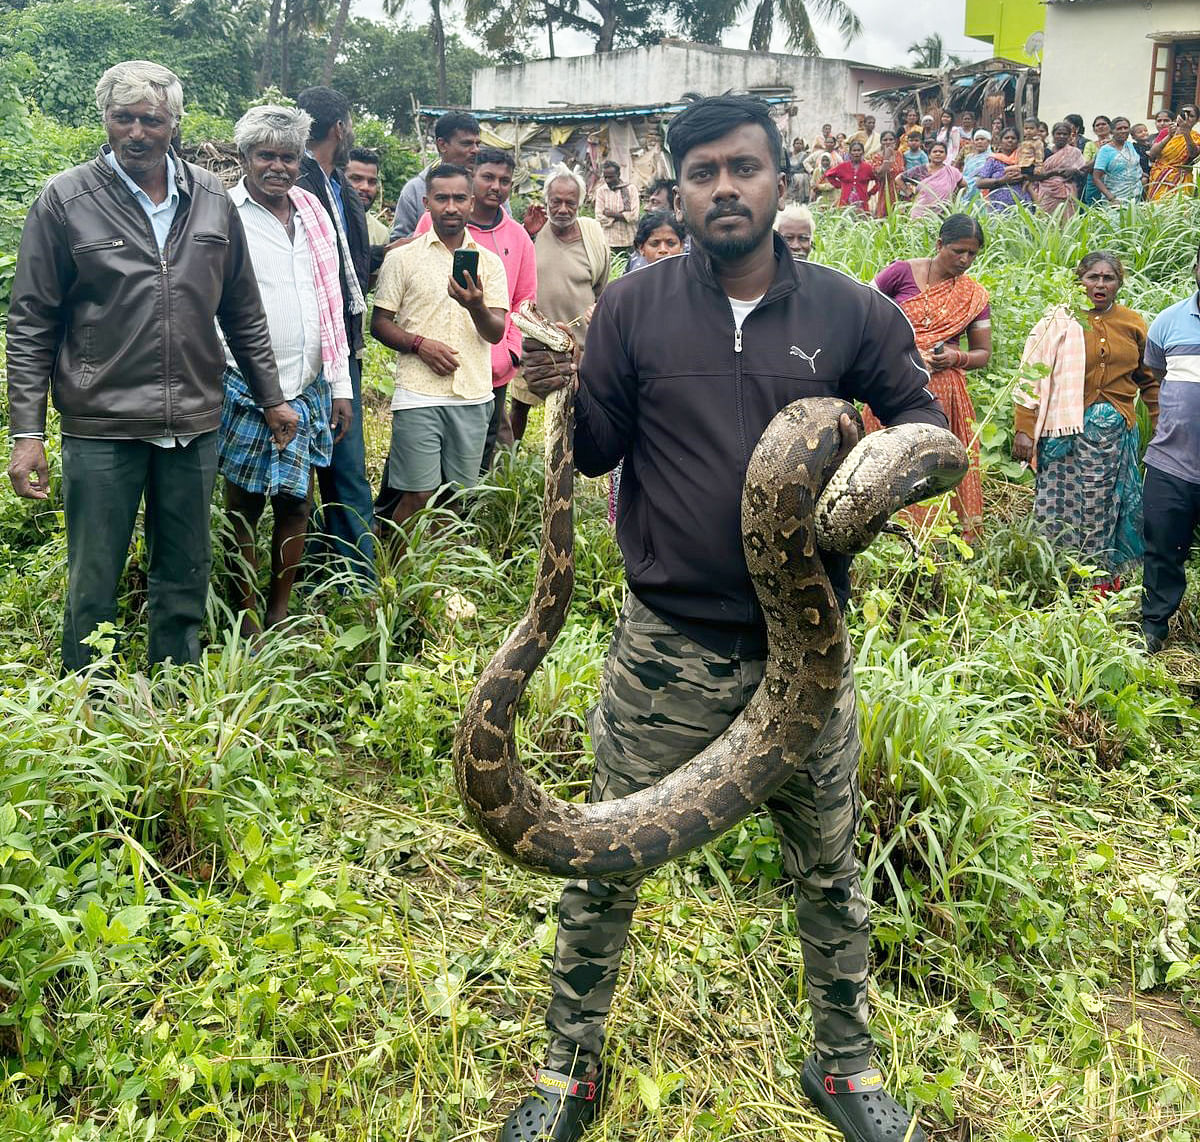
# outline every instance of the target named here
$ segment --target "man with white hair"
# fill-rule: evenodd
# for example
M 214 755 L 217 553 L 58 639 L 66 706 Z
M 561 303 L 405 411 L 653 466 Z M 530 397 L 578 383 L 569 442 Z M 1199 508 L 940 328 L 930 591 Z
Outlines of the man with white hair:
M 337 234 L 318 197 L 296 186 L 312 119 L 302 110 L 267 105 L 250 109 L 235 125 L 234 135 L 246 176 L 228 192 L 241 218 L 264 307 L 281 389 L 300 419 L 297 432 L 284 450 L 274 448 L 263 418 L 232 354 L 226 349 L 225 396 L 218 450 L 219 470 L 225 478 L 225 496 L 241 558 L 239 578 L 243 634 L 257 633 L 255 528 L 270 497 L 273 516 L 271 548 L 272 570 L 264 624 L 269 628 L 285 621 L 310 515 L 313 468 L 329 465 L 335 445 L 355 419 L 341 286 Z
M 774 227 L 787 246 L 792 258 L 797 261 L 807 261 L 811 252 L 814 227 L 814 217 L 808 206 L 793 203 L 786 206 L 777 214 Z
M 62 490 L 68 552 L 68 587 L 62 647 L 64 668 L 79 671 L 92 660 L 85 640 L 103 623 L 115 621 L 117 589 L 143 497 L 149 580 L 149 660 L 198 661 L 211 561 L 209 506 L 216 473 L 217 431 L 221 416 L 225 356 L 214 317 L 277 446 L 285 447 L 296 433 L 297 415 L 284 399 L 240 219 L 217 177 L 174 156 L 169 144 L 183 112 L 181 84 L 170 70 L 148 61 L 129 61 L 106 70 L 95 91 L 109 141 L 97 158 L 53 177 L 29 210 L 22 237 L 7 328 L 10 430 L 15 440 L 8 473 L 18 496 L 43 501 L 50 493 L 44 437 L 48 395 L 52 394 L 62 425 Z
M 534 236 L 538 289 L 537 300 L 539 309 L 553 321 L 568 324 L 579 343 L 583 343 L 592 309 L 607 283 L 611 267 L 611 252 L 604 232 L 597 220 L 578 214 L 587 194 L 582 178 L 563 165 L 551 171 L 543 188 L 545 208 L 529 207 L 525 221 L 526 229 Z M 515 441 L 523 437 L 530 406 L 542 403 L 518 375 L 510 383 L 512 429 Z

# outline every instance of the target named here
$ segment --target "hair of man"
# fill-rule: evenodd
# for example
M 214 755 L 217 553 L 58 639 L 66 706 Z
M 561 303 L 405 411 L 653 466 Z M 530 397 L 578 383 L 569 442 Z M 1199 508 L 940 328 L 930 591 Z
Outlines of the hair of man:
M 640 248 L 651 236 L 655 231 L 664 226 L 671 228 L 682 242 L 686 235 L 686 229 L 683 222 L 672 213 L 667 211 L 654 211 L 645 214 L 639 219 L 633 243 L 636 248 Z
M 506 167 L 511 171 L 515 171 L 515 159 L 511 151 L 496 147 L 480 147 L 476 154 L 475 159 L 476 168 L 486 165 L 501 165 Z
M 309 139 L 314 142 L 319 142 L 327 138 L 330 132 L 338 123 L 349 124 L 351 119 L 351 109 L 349 101 L 344 94 L 326 86 L 314 86 L 301 91 L 297 97 L 298 106 L 312 117 Z
M 774 227 L 778 231 L 784 222 L 790 221 L 802 224 L 806 224 L 815 231 L 815 217 L 807 205 L 792 203 L 780 210 L 776 216 Z
M 939 238 L 943 244 L 949 244 L 960 240 L 973 239 L 978 243 L 981 252 L 985 245 L 985 235 L 981 225 L 978 220 L 971 216 L 963 213 L 953 213 L 946 217 L 939 229 Z
M 671 121 L 667 133 L 666 146 L 678 175 L 688 152 L 697 146 L 717 140 L 743 124 L 760 125 L 767 137 L 768 150 L 779 172 L 782 150 L 782 136 L 770 113 L 770 106 L 759 98 L 746 95 L 720 95 L 694 101 Z
M 237 122 L 234 127 L 233 140 L 241 155 L 247 156 L 257 147 L 266 146 L 302 155 L 310 135 L 312 119 L 308 113 L 297 108 L 290 108 L 274 105 L 263 105 L 250 108 Z
M 349 154 L 349 160 L 377 167 L 378 169 L 381 165 L 381 158 L 378 152 L 365 147 L 358 146 L 351 148 Z
M 115 64 L 104 72 L 97 83 L 95 90 L 95 104 L 103 117 L 112 107 L 137 105 L 142 102 L 166 106 L 168 112 L 177 124 L 183 116 L 183 90 L 178 76 L 167 68 L 152 61 L 132 60 Z
M 479 121 L 471 114 L 461 111 L 450 111 L 439 117 L 434 126 L 434 139 L 450 140 L 459 131 L 478 135 L 480 128 Z
M 466 168 L 453 164 L 444 163 L 436 165 L 432 168 L 426 178 L 426 195 L 432 194 L 434 181 L 461 177 L 466 180 L 469 192 L 471 185 L 471 177 L 469 172 Z
M 550 195 L 552 186 L 559 181 L 567 180 L 573 183 L 577 191 L 577 205 L 582 205 L 586 199 L 586 186 L 583 179 L 578 173 L 562 165 L 551 170 L 543 186 L 543 193 L 547 199 Z

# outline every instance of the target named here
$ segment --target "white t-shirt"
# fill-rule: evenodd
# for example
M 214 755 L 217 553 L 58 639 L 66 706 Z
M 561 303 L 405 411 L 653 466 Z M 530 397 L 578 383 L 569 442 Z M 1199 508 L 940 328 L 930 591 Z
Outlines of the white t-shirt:
M 418 408 L 456 406 L 468 406 L 486 403 L 494 400 L 494 395 L 490 393 L 482 397 L 466 399 L 452 394 L 447 396 L 432 396 L 397 386 L 394 391 L 391 407 L 391 411 L 397 411 Z
M 761 295 L 753 300 L 741 300 L 730 297 L 728 299 L 732 310 L 736 328 L 740 331 L 745 319 L 756 307 L 765 295 Z

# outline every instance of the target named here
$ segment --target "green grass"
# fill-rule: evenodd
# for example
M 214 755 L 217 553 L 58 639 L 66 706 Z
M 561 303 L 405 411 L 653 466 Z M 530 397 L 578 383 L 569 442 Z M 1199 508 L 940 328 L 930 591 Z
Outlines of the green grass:
M 267 1139 L 463 1141 L 490 1138 L 539 1058 L 557 884 L 503 864 L 462 821 L 450 775 L 449 749 L 463 697 L 527 599 L 539 535 L 540 462 L 535 444 L 504 460 L 462 521 L 426 519 L 403 559 L 384 563 L 377 601 L 322 588 L 296 599 L 291 627 L 256 657 L 232 636 L 219 575 L 202 666 L 147 678 L 135 669 L 144 651 L 144 588 L 133 574 L 119 621 L 132 635 L 110 681 L 56 677 L 65 548 L 56 509 L 0 498 L 0 1139 L 38 1142 Z M 1151 661 L 1135 650 L 1137 587 L 1103 603 L 1077 591 L 1084 573 L 1028 529 L 1029 488 L 1004 480 L 1009 388 L 1025 331 L 1068 280 L 1064 265 L 1092 244 L 1116 244 L 1131 260 L 1126 299 L 1145 313 L 1184 295 L 1199 215 L 1191 208 L 1082 218 L 1061 234 L 1025 217 L 991 221 L 979 273 L 993 294 L 997 359 L 974 387 L 981 412 L 989 406 L 988 537 L 969 559 L 941 533 L 916 561 L 889 539 L 858 559 L 852 613 L 864 744 L 862 852 L 874 911 L 874 1024 L 888 1080 L 946 1140 L 1200 1140 L 1200 915 L 1200 734 L 1192 699 L 1200 685 L 1194 581 L 1172 649 Z M 798 1070 L 812 1042 L 796 926 L 770 821 L 759 816 L 647 881 L 611 1023 L 612 1100 L 593 1137 L 620 1140 L 833 1139 L 800 1092 Z M 578 584 L 571 621 L 531 687 L 517 730 L 524 756 L 542 780 L 582 793 L 590 764 L 584 724 L 622 593 L 620 556 L 606 522 L 602 482 L 583 481 L 578 526 Z M 821 216 L 817 255 L 864 277 L 893 258 L 927 250 L 926 227 Z M 386 412 L 372 397 L 367 429 L 373 476 L 386 443 Z M 386 390 L 386 356 L 370 352 L 370 391 Z M 474 605 L 451 618 L 453 594 Z

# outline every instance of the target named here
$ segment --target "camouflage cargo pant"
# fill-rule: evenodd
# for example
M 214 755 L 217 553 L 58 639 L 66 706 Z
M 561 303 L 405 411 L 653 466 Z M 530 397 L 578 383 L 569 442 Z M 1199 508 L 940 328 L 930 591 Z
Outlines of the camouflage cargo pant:
M 835 706 L 808 763 L 766 803 L 779 835 L 785 871 L 795 879 L 797 916 L 818 1054 L 827 1070 L 848 1074 L 867 1068 L 872 1051 L 867 999 L 869 922 L 855 849 L 859 820 L 858 760 L 860 750 L 850 658 Z M 762 678 L 764 663 L 723 658 L 680 634 L 629 594 L 617 625 L 605 665 L 600 699 L 590 718 L 596 765 L 590 798 L 598 800 L 620 797 L 661 779 L 719 736 L 747 703 Z M 547 1066 L 579 1074 L 595 1069 L 642 877 L 568 882 L 561 896 L 550 1002 L 546 1018 L 550 1039 Z

